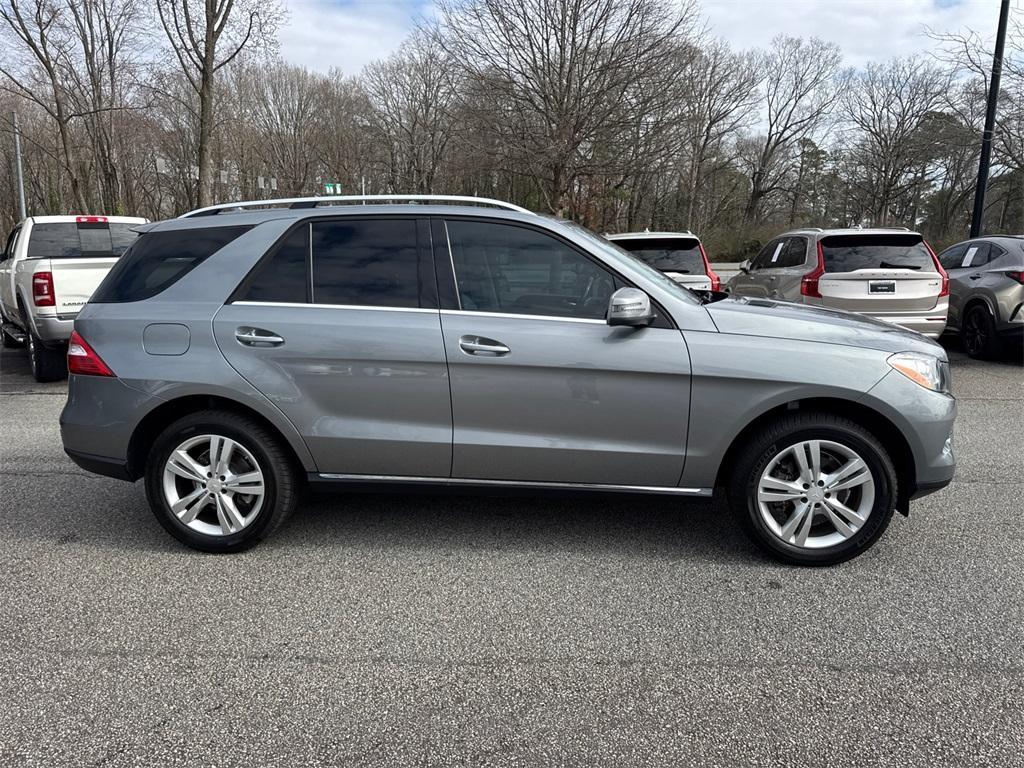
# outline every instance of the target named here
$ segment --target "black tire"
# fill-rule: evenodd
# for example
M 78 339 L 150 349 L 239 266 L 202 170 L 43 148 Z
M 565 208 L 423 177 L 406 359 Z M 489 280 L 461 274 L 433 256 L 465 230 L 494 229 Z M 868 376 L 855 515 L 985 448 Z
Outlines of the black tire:
M 1002 345 L 996 330 L 994 319 L 986 307 L 981 304 L 974 304 L 968 308 L 963 321 L 962 337 L 965 349 L 970 357 L 987 360 L 999 357 Z
M 749 438 L 735 458 L 726 490 L 730 508 L 743 530 L 764 551 L 773 557 L 787 563 L 808 566 L 828 566 L 853 558 L 870 548 L 886 529 L 892 517 L 897 497 L 897 477 L 892 461 L 885 449 L 873 435 L 855 423 L 845 418 L 822 412 L 796 412 L 769 423 Z M 817 549 L 797 546 L 786 541 L 771 530 L 762 515 L 757 498 L 759 480 L 769 463 L 787 447 L 806 440 L 828 440 L 852 450 L 864 460 L 874 482 L 874 501 L 861 527 L 841 543 Z
M 26 334 L 30 366 L 33 377 L 36 381 L 41 383 L 59 381 L 68 376 L 66 350 L 63 346 L 58 348 L 46 347 L 30 329 Z
M 174 422 L 161 432 L 148 456 L 145 472 L 147 498 L 158 521 L 170 534 L 186 545 L 205 552 L 220 553 L 238 552 L 249 548 L 270 536 L 281 527 L 296 507 L 300 488 L 299 475 L 290 453 L 275 434 L 251 418 L 226 411 L 208 410 L 186 416 Z M 191 438 L 207 434 L 218 435 L 235 441 L 251 454 L 263 475 L 264 497 L 255 518 L 239 531 L 223 535 L 209 535 L 195 530 L 182 522 L 172 511 L 163 491 L 163 478 L 165 465 L 173 450 Z

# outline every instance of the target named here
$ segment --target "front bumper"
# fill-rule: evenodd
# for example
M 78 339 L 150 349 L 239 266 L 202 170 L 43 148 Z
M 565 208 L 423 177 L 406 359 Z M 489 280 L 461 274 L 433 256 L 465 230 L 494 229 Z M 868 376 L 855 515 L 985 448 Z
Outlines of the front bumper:
M 867 394 L 863 402 L 887 416 L 899 429 L 910 449 L 914 460 L 914 471 L 910 488 L 905 488 L 910 498 L 926 495 L 948 485 L 954 477 L 956 462 L 953 444 L 953 428 L 957 410 L 956 400 L 951 395 L 935 392 L 922 387 L 896 371 L 890 371 Z

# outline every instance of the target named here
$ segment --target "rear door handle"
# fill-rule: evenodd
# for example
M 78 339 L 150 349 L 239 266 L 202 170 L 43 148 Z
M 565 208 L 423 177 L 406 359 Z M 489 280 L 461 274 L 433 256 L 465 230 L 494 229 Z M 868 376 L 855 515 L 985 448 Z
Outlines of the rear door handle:
M 500 342 L 488 338 L 468 335 L 465 335 L 460 338 L 459 344 L 461 349 L 468 354 L 483 356 L 490 356 L 494 357 L 506 355 L 510 353 L 510 348 Z
M 285 339 L 271 332 L 260 328 L 246 327 L 241 327 L 236 330 L 235 337 L 238 342 L 246 346 L 263 347 L 269 347 L 284 345 Z
M 982 275 L 977 273 L 975 274 L 971 275 L 970 274 L 969 279 L 974 280 L 981 279 Z

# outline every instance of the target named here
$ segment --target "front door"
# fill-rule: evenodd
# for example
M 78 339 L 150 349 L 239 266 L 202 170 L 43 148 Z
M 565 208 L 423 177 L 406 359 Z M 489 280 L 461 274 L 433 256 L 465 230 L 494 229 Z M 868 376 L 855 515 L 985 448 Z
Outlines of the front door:
M 665 318 L 659 327 L 635 329 L 609 326 L 603 321 L 611 292 L 626 283 L 596 260 L 546 230 L 515 224 L 453 218 L 434 224 L 434 244 L 440 282 L 452 284 L 450 292 L 442 287 L 442 325 L 451 381 L 454 438 L 452 476 L 457 478 L 638 486 L 677 486 L 681 474 L 688 418 L 690 365 L 684 338 Z
M 446 363 L 425 222 L 409 218 L 346 218 L 299 223 L 256 269 L 214 319 L 215 336 L 228 362 L 288 417 L 306 441 L 321 474 L 382 475 L 447 478 L 451 467 L 451 412 Z

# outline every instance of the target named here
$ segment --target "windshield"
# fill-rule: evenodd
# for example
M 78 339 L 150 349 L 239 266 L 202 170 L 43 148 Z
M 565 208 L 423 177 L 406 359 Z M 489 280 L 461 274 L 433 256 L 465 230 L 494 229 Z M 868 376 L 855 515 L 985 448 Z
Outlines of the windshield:
M 608 258 L 612 264 L 618 264 L 642 273 L 645 277 L 658 285 L 664 291 L 674 297 L 692 304 L 697 304 L 701 303 L 694 293 L 660 271 L 652 267 L 622 248 L 576 223 L 566 220 L 556 219 L 555 221 L 569 229 L 575 234 L 582 237 Z
M 27 251 L 27 258 L 43 258 L 120 257 L 139 235 L 130 228 L 140 226 L 136 223 L 74 222 L 36 223 L 30 230 Z
M 873 269 L 906 269 L 918 271 L 934 271 L 934 264 L 930 253 L 921 236 L 916 234 L 880 235 L 863 234 L 826 237 L 821 240 L 825 271 L 831 273 L 841 273 Z
M 611 242 L 629 252 L 654 268 L 664 272 L 673 272 L 685 274 L 705 274 L 704 261 L 697 238 L 671 238 L 657 239 L 644 237 L 635 239 L 617 238 Z

